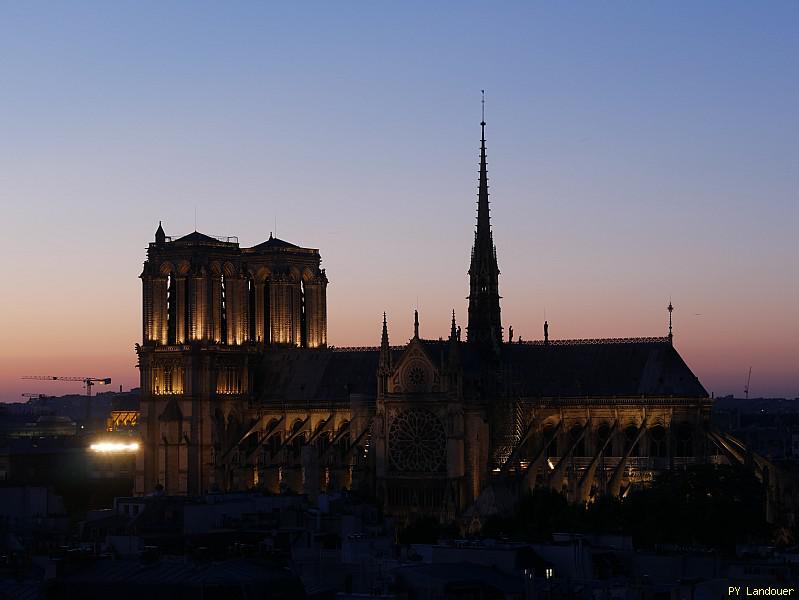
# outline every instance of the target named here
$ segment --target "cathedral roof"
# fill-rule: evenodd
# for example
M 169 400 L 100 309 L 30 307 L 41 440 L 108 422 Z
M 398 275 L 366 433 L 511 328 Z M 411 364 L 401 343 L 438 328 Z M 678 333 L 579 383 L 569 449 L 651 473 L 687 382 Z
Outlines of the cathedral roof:
M 346 351 L 289 349 L 266 352 L 257 375 L 260 380 L 261 400 L 267 401 L 274 400 L 319 402 L 334 401 L 348 402 L 351 394 L 363 394 L 374 398 L 377 388 L 376 375 L 379 351 L 375 349 L 355 349 Z
M 708 397 L 707 392 L 673 346 L 668 341 L 630 340 L 589 343 L 534 345 L 516 344 L 503 344 L 502 359 L 513 367 L 519 368 L 525 396 L 661 396 Z
M 507 393 L 517 397 L 537 398 L 622 397 L 669 397 L 704 398 L 709 395 L 673 346 L 664 338 L 559 341 L 548 343 L 506 343 L 501 346 L 499 371 Z M 308 401 L 348 401 L 353 393 L 372 397 L 376 395 L 379 348 L 306 350 L 297 349 L 277 350 L 265 353 L 259 372 L 261 400 Z M 461 341 L 459 349 L 464 375 L 466 396 L 477 394 L 482 361 L 479 351 L 467 343 Z M 421 340 L 430 358 L 438 369 L 445 369 L 451 347 L 451 341 Z M 392 346 L 392 357 L 395 365 L 404 349 Z
M 501 376 L 512 395 L 526 397 L 568 397 L 653 396 L 708 397 L 707 392 L 676 350 L 665 338 L 641 338 L 635 339 L 580 340 L 544 343 L 506 343 L 501 346 L 499 367 Z M 466 376 L 474 378 L 480 374 L 481 360 L 479 352 L 471 345 L 462 342 L 459 349 Z M 437 357 L 445 365 L 450 346 L 450 341 L 426 341 L 430 356 Z

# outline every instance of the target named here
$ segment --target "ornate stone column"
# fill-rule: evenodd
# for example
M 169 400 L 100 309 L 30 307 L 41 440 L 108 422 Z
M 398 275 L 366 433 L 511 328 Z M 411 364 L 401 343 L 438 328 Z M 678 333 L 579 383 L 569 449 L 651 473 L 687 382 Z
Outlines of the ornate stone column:
M 207 284 L 207 279 L 204 273 L 198 272 L 191 276 L 189 281 L 190 289 L 190 322 L 191 332 L 190 340 L 197 341 L 209 338 L 209 331 L 207 325 L 208 321 Z
M 302 342 L 302 331 L 301 327 L 302 311 L 302 295 L 301 282 L 292 280 L 288 286 L 289 302 L 289 343 L 297 347 L 301 346 Z
M 289 284 L 288 278 L 285 274 L 273 274 L 270 279 L 269 292 L 269 303 L 270 339 L 272 343 L 279 344 L 287 344 L 291 342 L 290 319 L 290 314 L 288 302 Z
M 208 304 L 209 308 L 208 327 L 208 337 L 212 342 L 219 343 L 222 338 L 221 318 L 222 298 L 222 292 L 221 279 L 219 275 L 211 275 L 208 287 Z
M 304 281 L 305 304 L 306 342 L 307 347 L 311 348 L 322 347 L 326 346 L 326 290 L 327 280 L 323 273 L 305 282 Z
M 152 341 L 164 346 L 168 343 L 167 336 L 168 332 L 167 317 L 167 277 L 153 277 L 152 282 L 152 294 L 153 302 L 152 317 L 153 321 L 152 334 Z
M 238 345 L 244 343 L 247 339 L 247 322 L 248 324 L 246 280 L 240 275 L 226 279 L 227 337 L 228 344 L 233 345 Z
M 143 273 L 140 277 L 142 281 L 142 340 L 145 345 L 154 340 L 153 303 L 152 277 L 147 274 Z

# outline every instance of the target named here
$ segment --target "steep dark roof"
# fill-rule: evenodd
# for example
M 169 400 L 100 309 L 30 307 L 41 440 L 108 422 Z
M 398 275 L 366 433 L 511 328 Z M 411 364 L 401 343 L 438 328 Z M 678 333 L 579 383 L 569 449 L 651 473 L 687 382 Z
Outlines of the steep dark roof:
M 376 374 L 378 363 L 378 351 L 369 349 L 347 351 L 286 349 L 266 352 L 258 372 L 258 389 L 262 390 L 260 398 L 263 401 L 286 400 L 323 401 L 348 401 L 350 394 L 364 394 L 368 396 L 375 396 L 377 387 Z
M 528 398 L 587 397 L 656 397 L 671 396 L 693 398 L 707 398 L 707 392 L 673 346 L 664 337 L 638 340 L 611 340 L 564 342 L 548 344 L 502 344 L 501 349 L 501 363 L 498 370 L 505 394 Z M 291 349 L 266 351 L 258 372 L 257 389 L 262 390 L 260 401 L 348 402 L 351 393 L 374 397 L 377 389 L 376 374 L 379 356 L 379 348 L 308 350 Z M 464 342 L 459 342 L 460 363 L 464 370 L 466 396 L 478 393 L 481 370 L 485 365 L 474 346 Z M 421 340 L 428 355 L 439 370 L 446 366 L 451 348 L 450 341 Z M 403 350 L 392 346 L 392 359 L 395 366 L 401 357 Z
M 707 392 L 673 346 L 664 338 L 643 338 L 639 339 L 558 341 L 549 344 L 537 343 L 506 343 L 501 346 L 499 371 L 509 393 L 517 397 L 654 396 L 707 397 Z M 467 378 L 480 375 L 481 359 L 472 345 L 461 342 L 459 348 L 460 356 Z M 440 365 L 449 356 L 450 341 L 424 341 L 429 356 Z
M 609 341 L 586 343 L 544 345 L 504 344 L 502 350 L 503 361 L 518 369 L 524 395 L 529 396 L 661 396 L 708 397 L 707 392 L 676 350 L 668 341 L 629 340 Z

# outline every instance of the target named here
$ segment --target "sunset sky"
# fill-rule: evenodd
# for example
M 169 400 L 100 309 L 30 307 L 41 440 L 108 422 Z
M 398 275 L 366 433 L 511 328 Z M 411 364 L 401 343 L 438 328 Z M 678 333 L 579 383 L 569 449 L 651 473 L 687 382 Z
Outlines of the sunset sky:
M 168 236 L 192 232 L 238 236 L 243 246 L 257 244 L 275 233 L 290 242 L 320 249 L 328 276 L 329 342 L 335 345 L 377 345 L 383 310 L 387 311 L 392 344 L 408 341 L 418 303 L 423 338 L 447 335 L 451 309 L 465 325 L 468 264 L 475 220 L 481 89 L 485 89 L 492 220 L 500 267 L 503 323 L 526 339 L 540 338 L 545 317 L 553 338 L 666 335 L 669 297 L 674 303 L 675 345 L 711 393 L 741 395 L 751 365 L 753 395 L 799 397 L 799 3 L 745 2 L 483 3 L 374 2 L 267 3 L 255 2 L 19 2 L 0 5 L 0 269 L 0 401 L 18 401 L 22 392 L 80 393 L 81 384 L 22 382 L 21 375 L 112 376 L 114 389 L 138 385 L 134 344 L 141 339 L 141 266 L 160 219 Z

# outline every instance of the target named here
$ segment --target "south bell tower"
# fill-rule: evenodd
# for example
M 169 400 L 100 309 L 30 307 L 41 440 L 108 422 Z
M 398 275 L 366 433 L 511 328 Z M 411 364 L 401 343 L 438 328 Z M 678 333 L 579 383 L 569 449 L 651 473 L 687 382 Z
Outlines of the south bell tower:
M 483 98 L 483 119 L 481 123 L 481 141 L 477 225 L 469 270 L 470 284 L 467 337 L 468 342 L 497 350 L 502 341 L 502 332 L 498 286 L 499 269 L 491 230 L 489 204 L 486 158 L 484 104 Z
M 137 345 L 141 387 L 142 452 L 137 455 L 136 492 L 144 495 L 161 486 L 167 494 L 199 494 L 211 489 L 240 489 L 252 483 L 235 477 L 244 477 L 243 471 L 234 469 L 225 458 L 248 421 L 248 408 L 258 395 L 255 372 L 265 353 L 284 348 L 320 349 L 327 345 L 326 287 L 328 282 L 318 249 L 303 248 L 274 237 L 250 248 L 240 247 L 237 238 L 216 238 L 196 231 L 179 238 L 168 237 L 159 223 L 154 242 L 150 242 L 141 277 L 143 288 L 143 322 L 142 343 Z

